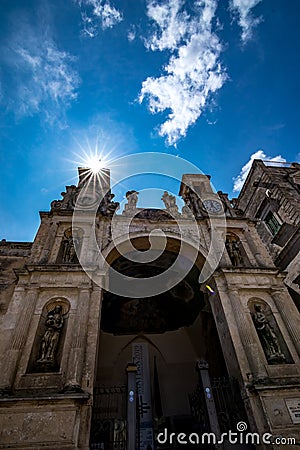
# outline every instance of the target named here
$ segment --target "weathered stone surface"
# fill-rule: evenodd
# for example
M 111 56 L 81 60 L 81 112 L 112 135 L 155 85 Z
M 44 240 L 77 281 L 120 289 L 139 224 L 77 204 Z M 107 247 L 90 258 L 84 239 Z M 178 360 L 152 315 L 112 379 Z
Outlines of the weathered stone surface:
M 110 191 L 109 173 L 106 169 L 102 189 L 107 194 L 96 214 L 94 230 L 92 216 L 79 223 L 82 255 L 90 263 L 89 270 L 96 274 L 93 281 L 76 259 L 63 257 L 65 241 L 70 235 L 75 201 L 86 180 L 86 170 L 81 169 L 79 186 L 68 186 L 62 200 L 53 202 L 51 211 L 41 213 L 41 224 L 33 244 L 0 242 L 0 300 L 2 304 L 0 352 L 0 448 L 31 449 L 89 449 L 91 422 L 98 399 L 94 397 L 94 387 L 102 385 L 110 392 L 111 385 L 126 385 L 125 367 L 132 357 L 131 344 L 137 340 L 149 345 L 151 375 L 154 379 L 154 356 L 158 361 L 164 415 L 175 424 L 177 417 L 190 414 L 189 395 L 197 381 L 195 362 L 200 359 L 208 359 L 213 376 L 227 375 L 238 379 L 251 430 L 261 433 L 268 432 L 295 435 L 299 441 L 300 424 L 292 418 L 288 407 L 290 399 L 300 398 L 300 320 L 297 302 L 292 300 L 284 284 L 285 275 L 278 266 L 291 257 L 286 280 L 288 286 L 300 293 L 298 247 L 292 252 L 292 243 L 297 242 L 300 212 L 298 166 L 287 168 L 272 168 L 256 161 L 238 200 L 230 202 L 226 194 L 219 192 L 218 198 L 226 217 L 226 229 L 218 229 L 218 240 L 229 236 L 238 244 L 240 258 L 234 260 L 229 248 L 225 248 L 216 271 L 202 284 L 197 281 L 211 246 L 211 225 L 208 214 L 198 196 L 204 199 L 215 199 L 208 177 L 203 175 L 184 175 L 180 191 L 186 205 L 180 214 L 174 198 L 166 193 L 164 198 L 166 209 L 137 209 L 137 191 L 127 191 L 128 203 L 124 214 L 116 215 L 117 206 Z M 197 244 L 198 253 L 190 274 L 177 286 L 167 289 L 165 296 L 137 300 L 111 296 L 104 291 L 109 289 L 109 281 L 104 265 L 97 256 L 98 249 L 90 246 L 92 232 L 105 260 L 124 273 L 149 275 L 169 268 L 180 250 L 182 241 L 188 242 L 187 259 L 192 255 L 191 248 Z M 251 316 L 253 302 L 268 306 L 268 310 L 277 325 L 290 357 L 281 364 L 269 365 Z M 129 239 L 142 253 L 149 248 L 149 233 L 158 230 L 166 235 L 166 252 L 160 264 L 153 262 L 140 272 L 132 262 L 121 259 L 119 251 Z M 55 348 L 56 366 L 47 365 L 40 373 L 36 363 L 40 357 L 41 344 L 46 331 L 46 321 L 56 305 L 62 305 L 63 331 L 58 337 L 59 343 Z M 274 240 L 260 212 L 273 207 L 287 225 Z M 165 303 L 169 308 L 159 322 L 157 312 Z M 164 320 L 172 322 L 172 326 L 160 326 Z M 108 407 L 102 405 L 99 411 L 105 412 Z M 101 323 L 101 305 L 105 322 Z M 174 326 L 174 316 L 179 323 Z
M 0 316 L 6 312 L 8 307 L 9 302 L 16 284 L 17 278 L 14 271 L 15 270 L 23 267 L 31 251 L 32 243 L 23 242 L 23 243 L 0 241 Z
M 39 401 L 24 398 L 17 401 L 2 401 L 0 413 L 0 448 L 37 448 L 41 447 L 50 449 L 55 448 L 64 448 L 73 449 L 78 447 L 78 428 L 80 420 L 80 408 L 79 404 L 76 400 L 56 399 L 49 397 L 40 397 Z

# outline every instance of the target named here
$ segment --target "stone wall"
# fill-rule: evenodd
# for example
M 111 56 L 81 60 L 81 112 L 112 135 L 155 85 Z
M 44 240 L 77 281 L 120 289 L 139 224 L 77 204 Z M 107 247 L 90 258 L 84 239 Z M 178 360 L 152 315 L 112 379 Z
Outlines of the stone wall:
M 3 239 L 0 243 L 0 315 L 6 312 L 15 286 L 17 281 L 17 277 L 14 271 L 16 269 L 22 268 L 25 263 L 27 258 L 30 254 L 32 243 L 22 242 L 8 242 Z

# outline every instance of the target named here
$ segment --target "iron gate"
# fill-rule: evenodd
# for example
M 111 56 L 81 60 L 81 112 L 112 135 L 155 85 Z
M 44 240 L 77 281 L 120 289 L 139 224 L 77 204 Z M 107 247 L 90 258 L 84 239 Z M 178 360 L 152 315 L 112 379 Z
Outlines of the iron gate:
M 221 433 L 236 429 L 236 425 L 239 421 L 243 421 L 247 422 L 246 414 L 243 402 L 241 396 L 237 380 L 232 378 L 211 378 L 210 381 L 219 425 Z M 204 389 L 201 383 L 199 382 L 196 388 L 189 396 L 190 407 L 193 418 L 197 428 L 200 433 L 210 432 L 210 427 L 204 394 Z
M 94 397 L 90 441 L 90 450 L 126 450 L 126 386 L 113 386 L 111 387 L 98 387 L 94 388 Z

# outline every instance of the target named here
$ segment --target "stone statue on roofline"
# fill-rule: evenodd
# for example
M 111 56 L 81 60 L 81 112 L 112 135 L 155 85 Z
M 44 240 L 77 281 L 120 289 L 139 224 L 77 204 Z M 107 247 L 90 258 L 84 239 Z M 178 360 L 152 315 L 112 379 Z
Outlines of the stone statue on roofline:
M 178 211 L 178 207 L 176 203 L 176 198 L 174 195 L 170 194 L 166 191 L 164 191 L 164 193 L 161 199 L 163 201 L 167 211 L 171 214 L 170 215 L 174 217 L 178 217 L 180 215 Z
M 134 190 L 131 190 L 126 192 L 127 204 L 124 205 L 123 215 L 134 215 L 137 209 L 136 204 L 137 206 L 138 198 L 138 194 L 140 193 Z
M 119 202 L 114 202 L 113 199 L 116 196 L 109 191 L 104 196 L 100 204 L 99 208 L 99 212 L 104 216 L 112 217 L 114 214 L 119 208 Z

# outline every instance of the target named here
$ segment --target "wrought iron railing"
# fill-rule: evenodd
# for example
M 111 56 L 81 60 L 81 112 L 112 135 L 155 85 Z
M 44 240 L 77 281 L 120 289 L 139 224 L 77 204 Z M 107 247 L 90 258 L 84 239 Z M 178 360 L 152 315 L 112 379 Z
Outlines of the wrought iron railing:
M 94 395 L 90 442 L 90 450 L 126 450 L 126 386 L 112 386 L 110 387 L 96 387 L 94 390 Z
M 222 378 L 211 378 L 210 380 L 216 411 L 218 421 L 221 433 L 236 429 L 236 424 L 240 421 L 247 421 L 244 405 L 242 400 L 238 383 L 236 379 L 230 378 L 231 379 L 220 377 Z M 203 386 L 199 383 L 194 391 L 189 396 L 190 405 L 191 409 L 191 413 L 200 433 L 211 431 L 207 412 Z

